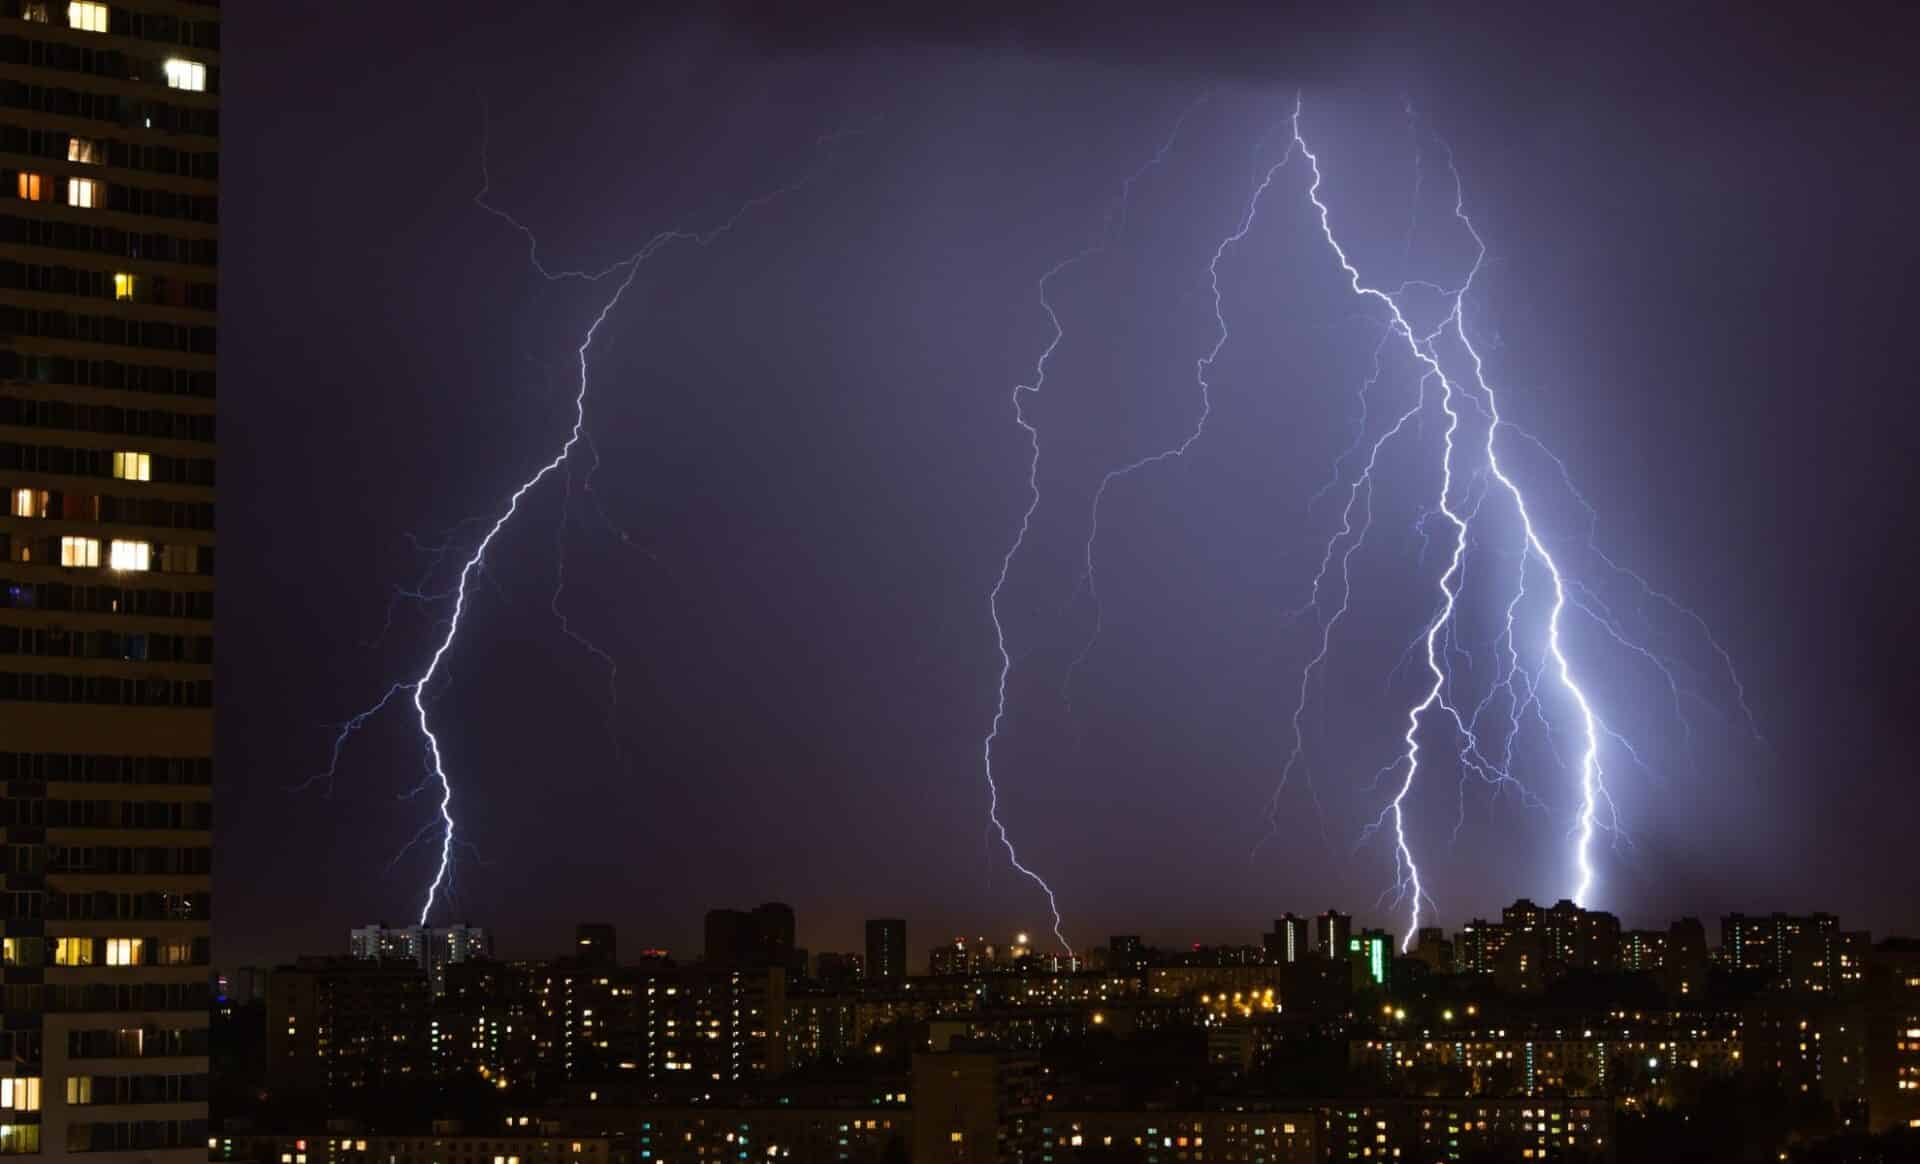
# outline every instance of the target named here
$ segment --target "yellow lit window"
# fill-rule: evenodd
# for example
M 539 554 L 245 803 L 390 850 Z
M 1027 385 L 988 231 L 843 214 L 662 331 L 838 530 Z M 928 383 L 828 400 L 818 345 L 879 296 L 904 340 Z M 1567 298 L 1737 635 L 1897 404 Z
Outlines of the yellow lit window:
M 101 143 L 95 140 L 77 137 L 69 137 L 68 161 L 76 163 L 91 164 L 102 164 L 105 160 L 105 152 Z
M 957 1143 L 963 1142 L 964 1136 L 962 1132 L 956 1131 L 950 1133 L 950 1142 Z
M 106 964 L 110 966 L 131 966 L 140 965 L 143 939 L 138 938 L 115 938 L 107 940 L 107 953 Z
M 40 1111 L 40 1079 L 31 1077 L 0 1078 L 0 1108 L 15 1111 Z
M 81 966 L 92 965 L 94 961 L 93 939 L 78 937 L 61 937 L 56 939 L 55 964 L 62 966 Z
M 41 174 L 22 171 L 17 176 L 17 196 L 22 200 L 39 201 L 46 198 L 47 179 Z
M 115 273 L 114 278 L 115 299 L 119 301 L 131 301 L 136 299 L 139 288 L 137 277 L 129 273 Z
M 134 481 L 149 481 L 151 471 L 150 454 L 139 452 L 123 452 L 114 452 L 113 476 L 118 479 Z
M 95 0 L 73 0 L 68 6 L 68 23 L 71 28 L 84 31 L 103 33 L 107 32 L 109 11 L 108 6 Z
M 48 491 L 22 488 L 12 491 L 10 498 L 10 514 L 15 517 L 42 518 L 49 516 L 48 511 L 50 500 Z
M 91 1076 L 69 1076 L 66 1081 L 67 1087 L 67 1095 L 66 1102 L 70 1105 L 83 1105 L 91 1103 Z
M 164 65 L 167 82 L 170 88 L 194 91 L 204 91 L 206 86 L 206 68 L 204 64 L 181 58 L 169 58 Z
M 98 539 L 83 537 L 67 536 L 61 538 L 61 566 L 83 568 L 98 567 L 100 563 L 100 543 Z
M 103 203 L 101 185 L 97 180 L 81 178 L 69 178 L 67 201 L 70 206 L 82 208 L 96 208 Z

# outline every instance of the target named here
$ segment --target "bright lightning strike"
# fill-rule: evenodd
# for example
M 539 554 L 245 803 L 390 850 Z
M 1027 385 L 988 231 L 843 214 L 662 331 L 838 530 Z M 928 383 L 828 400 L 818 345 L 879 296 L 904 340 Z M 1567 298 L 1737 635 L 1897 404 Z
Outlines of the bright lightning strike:
M 795 181 L 745 201 L 722 223 L 705 231 L 666 229 L 649 238 L 638 250 L 596 272 L 550 270 L 540 261 L 538 236 L 510 214 L 486 201 L 490 182 L 483 145 L 483 185 L 473 200 L 478 207 L 500 218 L 527 238 L 529 264 L 545 281 L 580 280 L 593 284 L 611 278 L 614 283 L 575 351 L 578 373 L 571 427 L 552 457 L 516 487 L 462 565 L 451 590 L 452 606 L 442 634 L 420 675 L 391 686 L 380 700 L 343 723 L 335 739 L 330 763 L 323 776 L 330 780 L 337 769 L 342 748 L 349 737 L 402 693 L 409 695 L 430 771 L 424 787 L 438 789 L 436 816 L 408 844 L 408 848 L 438 831 L 439 847 L 434 873 L 426 888 L 418 919 L 425 926 L 450 877 L 457 827 L 453 812 L 454 788 L 428 709 L 428 694 L 456 640 L 468 605 L 469 585 L 482 569 L 493 542 L 520 512 L 522 501 L 549 477 L 562 472 L 580 443 L 592 444 L 586 432 L 587 402 L 590 384 L 588 354 L 600 330 L 635 281 L 642 266 L 660 250 L 679 241 L 704 247 L 733 229 L 749 213 L 797 190 L 813 176 L 811 168 Z M 565 572 L 558 575 L 551 605 L 563 632 L 608 667 L 610 688 L 617 679 L 617 666 L 611 656 L 572 629 L 559 605 Z M 815 140 L 818 149 L 859 130 L 843 130 Z
M 1568 649 L 1565 628 L 1569 609 L 1588 615 L 1611 641 L 1653 664 L 1666 679 L 1679 713 L 1680 689 L 1665 659 L 1630 638 L 1599 596 L 1564 570 L 1541 533 L 1525 491 L 1500 456 L 1502 430 L 1512 430 L 1547 454 L 1572 492 L 1564 463 L 1502 417 L 1481 356 L 1466 334 L 1465 303 L 1484 264 L 1487 248 L 1466 208 L 1460 175 L 1449 149 L 1446 160 L 1456 188 L 1452 216 L 1473 241 L 1476 255 L 1466 277 L 1456 288 L 1412 280 L 1391 291 L 1365 283 L 1333 230 L 1319 161 L 1303 135 L 1298 101 L 1291 118 L 1292 144 L 1312 169 L 1307 193 L 1321 231 L 1354 294 L 1387 310 L 1387 338 L 1397 340 L 1420 370 L 1419 392 L 1411 407 L 1370 445 L 1366 462 L 1349 487 L 1339 526 L 1327 542 L 1304 611 L 1335 607 L 1320 623 L 1319 645 L 1302 670 L 1293 719 L 1293 747 L 1283 767 L 1271 811 L 1295 770 L 1304 763 L 1303 716 L 1313 678 L 1328 658 L 1334 629 L 1350 611 L 1350 563 L 1371 528 L 1374 474 L 1383 450 L 1427 405 L 1427 386 L 1435 386 L 1444 423 L 1438 492 L 1417 527 L 1425 543 L 1428 519 L 1438 517 L 1452 528 L 1451 552 L 1438 580 L 1438 606 L 1413 646 L 1423 653 L 1428 678 L 1408 710 L 1400 755 L 1380 772 L 1400 774 L 1387 805 L 1362 836 L 1391 828 L 1396 879 L 1388 892 L 1409 905 L 1403 948 L 1411 946 L 1429 896 L 1408 834 L 1409 800 L 1423 771 L 1422 730 L 1436 713 L 1456 734 L 1462 786 L 1470 776 L 1518 790 L 1524 804 L 1540 806 L 1512 774 L 1514 743 L 1528 720 L 1538 720 L 1557 756 L 1559 751 L 1539 696 L 1547 675 L 1577 713 L 1578 752 L 1573 762 L 1579 806 L 1571 832 L 1572 900 L 1585 908 L 1593 900 L 1596 879 L 1591 847 L 1600 828 L 1620 832 L 1602 761 L 1603 739 L 1640 763 L 1631 743 L 1605 723 Z M 1456 656 L 1471 673 L 1476 659 L 1464 643 L 1457 617 L 1473 529 L 1492 489 L 1503 495 L 1518 526 L 1517 564 L 1496 645 L 1500 676 L 1467 715 L 1453 701 Z M 1633 580 L 1643 594 L 1696 623 L 1724 666 L 1750 728 L 1755 724 L 1730 656 L 1694 613 L 1594 547 L 1594 509 L 1572 491 L 1589 516 L 1586 547 L 1614 574 Z M 1529 577 L 1538 573 L 1549 592 L 1537 665 L 1519 643 Z M 1455 466 L 1468 435 L 1462 432 L 1463 407 L 1485 422 L 1481 467 L 1466 471 Z M 1415 330 L 1402 303 L 1410 292 L 1438 298 L 1445 312 L 1431 331 Z M 1497 752 L 1482 748 L 1481 716 L 1498 707 L 1506 709 Z M 1442 355 L 1442 342 L 1466 355 L 1468 376 L 1450 375 Z M 1373 373 L 1362 388 L 1362 403 L 1382 377 L 1378 348 Z M 1338 599 L 1322 598 L 1337 561 Z

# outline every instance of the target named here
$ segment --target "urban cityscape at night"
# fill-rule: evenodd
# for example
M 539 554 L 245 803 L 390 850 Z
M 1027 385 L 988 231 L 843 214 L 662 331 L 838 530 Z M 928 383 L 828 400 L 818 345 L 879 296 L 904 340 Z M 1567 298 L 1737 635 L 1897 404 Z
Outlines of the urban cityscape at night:
M 1451 932 L 1427 927 L 1404 956 L 1394 936 L 1337 911 L 1278 917 L 1256 943 L 1163 948 L 1120 934 L 1078 956 L 1036 949 L 1029 934 L 926 941 L 902 918 L 866 921 L 864 949 L 803 949 L 794 909 L 782 903 L 707 911 L 701 950 L 623 949 L 614 925 L 580 923 L 572 947 L 548 959 L 494 959 L 483 926 L 364 926 L 332 952 L 222 975 L 216 1000 L 226 1125 L 213 1142 L 217 1159 L 345 1162 L 503 1155 L 528 1161 L 661 1159 L 1303 1161 L 1842 1159 L 1810 1148 L 1920 1127 L 1920 941 L 1850 931 L 1832 914 L 1680 918 L 1661 928 L 1625 929 L 1613 914 L 1523 900 Z
M 1920 13 L 1901 6 L 1041 2 L 777 3 L 0 0 L 0 1158 L 223 1164 L 1486 1164 L 1920 1164 L 1920 398 L 1907 335 L 1920 308 Z

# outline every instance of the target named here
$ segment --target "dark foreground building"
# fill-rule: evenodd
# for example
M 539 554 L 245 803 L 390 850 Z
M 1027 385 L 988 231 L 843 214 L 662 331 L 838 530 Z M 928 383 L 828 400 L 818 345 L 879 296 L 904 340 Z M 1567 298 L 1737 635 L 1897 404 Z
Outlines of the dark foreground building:
M 220 9 L 209 0 L 0 0 L 0 492 L 0 777 L 5 779 L 5 1019 L 0 1153 L 136 1162 L 198 1159 L 205 1150 L 210 882 L 216 202 Z

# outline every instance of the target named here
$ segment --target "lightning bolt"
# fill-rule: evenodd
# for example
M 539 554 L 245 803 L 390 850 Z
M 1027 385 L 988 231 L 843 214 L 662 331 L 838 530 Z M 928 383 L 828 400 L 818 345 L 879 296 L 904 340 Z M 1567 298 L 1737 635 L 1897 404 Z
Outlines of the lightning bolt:
M 1042 497 L 1038 479 L 1041 452 L 1038 429 L 1025 416 L 1025 396 L 1039 394 L 1044 388 L 1047 365 L 1064 339 L 1064 328 L 1048 293 L 1049 284 L 1063 272 L 1107 250 L 1124 224 L 1133 186 L 1166 159 L 1190 116 L 1212 97 L 1211 91 L 1200 95 L 1179 115 L 1167 137 L 1149 159 L 1124 180 L 1094 242 L 1050 267 L 1036 283 L 1037 298 L 1054 332 L 1036 360 L 1031 384 L 1015 384 L 1011 396 L 1015 423 L 1025 435 L 1029 448 L 1026 480 L 1028 500 L 987 599 L 1000 666 L 997 674 L 995 710 L 982 746 L 983 771 L 989 794 L 988 819 L 1014 869 L 1041 889 L 1047 898 L 1054 936 L 1069 956 L 1074 951 L 1063 931 L 1064 925 L 1054 890 L 1044 878 L 1021 861 L 1000 814 L 998 785 L 993 768 L 993 751 L 1007 717 L 1007 686 L 1013 664 L 998 606 L 1014 562 L 1024 546 Z
M 1428 386 L 1435 386 L 1444 423 L 1439 493 L 1415 527 L 1426 544 L 1430 517 L 1452 528 L 1451 551 L 1437 582 L 1437 608 L 1408 653 L 1423 653 L 1428 679 L 1407 711 L 1401 752 L 1375 776 L 1400 773 L 1389 801 L 1361 837 L 1391 829 L 1395 878 L 1387 893 L 1408 904 L 1409 918 L 1401 949 L 1410 948 L 1429 896 L 1408 833 L 1409 800 L 1422 773 L 1421 731 L 1436 714 L 1453 728 L 1461 772 L 1461 813 L 1464 820 L 1466 781 L 1474 775 L 1498 788 L 1513 787 L 1529 807 L 1545 807 L 1512 775 L 1514 743 L 1528 721 L 1538 721 L 1561 764 L 1574 770 L 1578 807 L 1570 834 L 1575 903 L 1587 908 L 1593 900 L 1597 878 L 1591 847 L 1601 828 L 1622 837 L 1603 762 L 1603 740 L 1644 768 L 1644 762 L 1629 740 L 1606 724 L 1568 649 L 1565 631 L 1569 610 L 1587 615 L 1612 642 L 1650 662 L 1665 677 L 1682 727 L 1679 685 L 1667 659 L 1634 640 L 1594 590 L 1568 574 L 1541 532 L 1527 494 L 1501 457 L 1502 434 L 1510 431 L 1545 453 L 1588 516 L 1586 547 L 1611 573 L 1632 581 L 1643 594 L 1697 625 L 1728 674 L 1740 711 L 1763 744 L 1733 661 L 1701 616 L 1605 555 L 1594 545 L 1598 514 L 1573 486 L 1565 464 L 1530 435 L 1504 421 L 1481 355 L 1468 336 L 1465 304 L 1486 261 L 1487 246 L 1466 208 L 1462 179 L 1450 147 L 1445 156 L 1454 184 L 1453 218 L 1474 242 L 1475 257 L 1465 279 L 1455 288 L 1413 279 L 1390 291 L 1365 282 L 1332 229 L 1319 160 L 1303 136 L 1301 103 L 1297 100 L 1291 120 L 1292 144 L 1312 169 L 1306 197 L 1353 294 L 1386 309 L 1387 331 L 1421 370 L 1419 397 L 1371 446 L 1366 463 L 1349 488 L 1339 527 L 1327 543 L 1304 610 L 1319 611 L 1330 574 L 1338 565 L 1338 603 L 1322 624 L 1318 648 L 1303 668 L 1293 720 L 1294 746 L 1281 773 L 1270 814 L 1305 752 L 1302 718 L 1313 678 L 1329 654 L 1333 629 L 1347 613 L 1351 593 L 1349 563 L 1372 525 L 1373 475 L 1383 448 L 1426 408 Z M 1497 677 L 1475 707 L 1465 714 L 1452 700 L 1457 664 L 1472 672 L 1477 658 L 1466 646 L 1457 618 L 1473 528 L 1492 493 L 1502 495 L 1518 527 L 1517 562 L 1496 643 Z M 1567 766 L 1541 701 L 1541 687 L 1550 680 L 1576 712 L 1577 755 Z M 1536 657 L 1519 646 L 1522 608 L 1531 595 L 1530 577 L 1545 583 L 1544 642 Z M 1418 331 L 1410 322 L 1401 300 L 1413 290 L 1438 297 L 1446 312 L 1432 331 Z M 1484 421 L 1483 466 L 1465 474 L 1455 464 L 1468 437 L 1462 430 L 1463 408 Z M 1483 747 L 1481 721 L 1490 712 L 1504 720 L 1495 754 Z M 1451 376 L 1441 357 L 1443 341 L 1466 356 L 1468 375 Z M 1366 394 L 1381 380 L 1379 348 L 1373 373 L 1362 387 L 1363 423 Z
M 792 182 L 747 200 L 719 224 L 702 232 L 676 228 L 659 231 L 629 255 L 596 271 L 550 269 L 541 261 L 537 234 L 512 215 L 490 203 L 486 140 L 483 136 L 481 189 L 474 197 L 475 206 L 499 218 L 527 238 L 529 266 L 545 281 L 611 282 L 614 288 L 602 301 L 575 352 L 577 379 L 571 427 L 551 458 L 515 488 L 461 566 L 451 590 L 452 608 L 424 669 L 414 678 L 392 685 L 378 701 L 344 722 L 337 733 L 325 778 L 331 780 L 346 740 L 401 694 L 407 694 L 425 750 L 430 775 L 422 784 L 439 792 L 434 816 L 406 847 L 439 833 L 437 862 L 417 918 L 425 925 L 449 880 L 458 828 L 453 811 L 454 787 L 428 708 L 428 695 L 458 637 L 468 605 L 469 587 L 484 566 L 489 548 L 520 511 L 523 500 L 548 478 L 563 471 L 583 440 L 593 450 L 586 428 L 590 380 L 588 355 L 600 331 L 650 258 L 673 243 L 687 242 L 703 248 L 729 232 L 748 214 L 801 188 L 818 169 L 819 159 Z M 565 578 L 563 561 L 551 605 L 564 633 L 608 666 L 610 684 L 618 677 L 612 657 L 573 630 L 559 606 Z M 865 130 L 861 128 L 834 131 L 815 140 L 816 154 L 837 141 Z M 562 535 L 566 521 L 563 501 Z
M 1401 949 L 1410 949 L 1428 898 L 1406 829 L 1407 801 L 1414 789 L 1420 772 L 1420 731 L 1425 715 L 1438 707 L 1465 733 L 1467 724 L 1447 699 L 1449 672 L 1439 655 L 1442 635 L 1451 635 L 1468 541 L 1468 521 L 1453 509 L 1456 441 L 1460 425 L 1455 384 L 1442 365 L 1437 344 L 1448 328 L 1465 345 L 1462 302 L 1485 255 L 1483 244 L 1467 281 L 1450 295 L 1450 310 L 1435 330 L 1421 335 L 1409 323 L 1397 297 L 1405 291 L 1389 292 L 1365 284 L 1332 230 L 1328 205 L 1320 197 L 1323 177 L 1319 161 L 1301 132 L 1301 106 L 1297 102 L 1292 119 L 1293 144 L 1308 162 L 1313 176 L 1307 192 L 1323 234 L 1355 294 L 1386 307 L 1391 332 L 1425 371 L 1421 381 L 1437 383 L 1446 424 L 1443 434 L 1442 479 L 1434 508 L 1454 529 L 1452 552 L 1438 582 L 1439 608 L 1422 635 L 1430 681 L 1420 699 L 1408 709 L 1403 753 L 1393 768 L 1404 768 L 1404 776 L 1375 826 L 1391 823 L 1394 838 L 1395 892 L 1409 904 L 1409 918 Z M 1576 850 L 1582 873 L 1578 901 L 1583 903 L 1592 881 L 1586 850 L 1592 835 L 1600 774 L 1598 764 L 1599 724 L 1560 646 L 1560 614 L 1566 602 L 1557 567 L 1535 533 L 1521 491 L 1494 462 L 1489 468 L 1511 494 L 1526 531 L 1527 549 L 1539 557 L 1554 581 L 1557 599 L 1549 620 L 1549 652 L 1557 663 L 1559 680 L 1580 708 L 1586 735 L 1580 770 L 1584 799 Z M 1499 418 L 1475 357 L 1477 382 L 1492 418 L 1487 445 L 1490 456 Z
M 1103 613 L 1098 594 L 1095 570 L 1096 544 L 1100 527 L 1100 508 L 1110 487 L 1119 480 L 1155 464 L 1184 457 L 1188 450 L 1201 438 L 1212 411 L 1211 385 L 1207 376 L 1231 337 L 1223 309 L 1218 267 L 1228 250 L 1243 240 L 1252 229 L 1262 197 L 1291 156 L 1292 147 L 1261 173 L 1244 211 L 1234 230 L 1219 242 L 1208 264 L 1209 288 L 1217 327 L 1215 339 L 1209 350 L 1195 361 L 1195 381 L 1200 395 L 1200 409 L 1192 429 L 1179 442 L 1105 472 L 1091 500 L 1088 534 L 1083 547 L 1082 575 L 1095 615 L 1091 633 L 1069 669 L 1069 674 L 1083 664 L 1097 642 L 1103 626 Z

